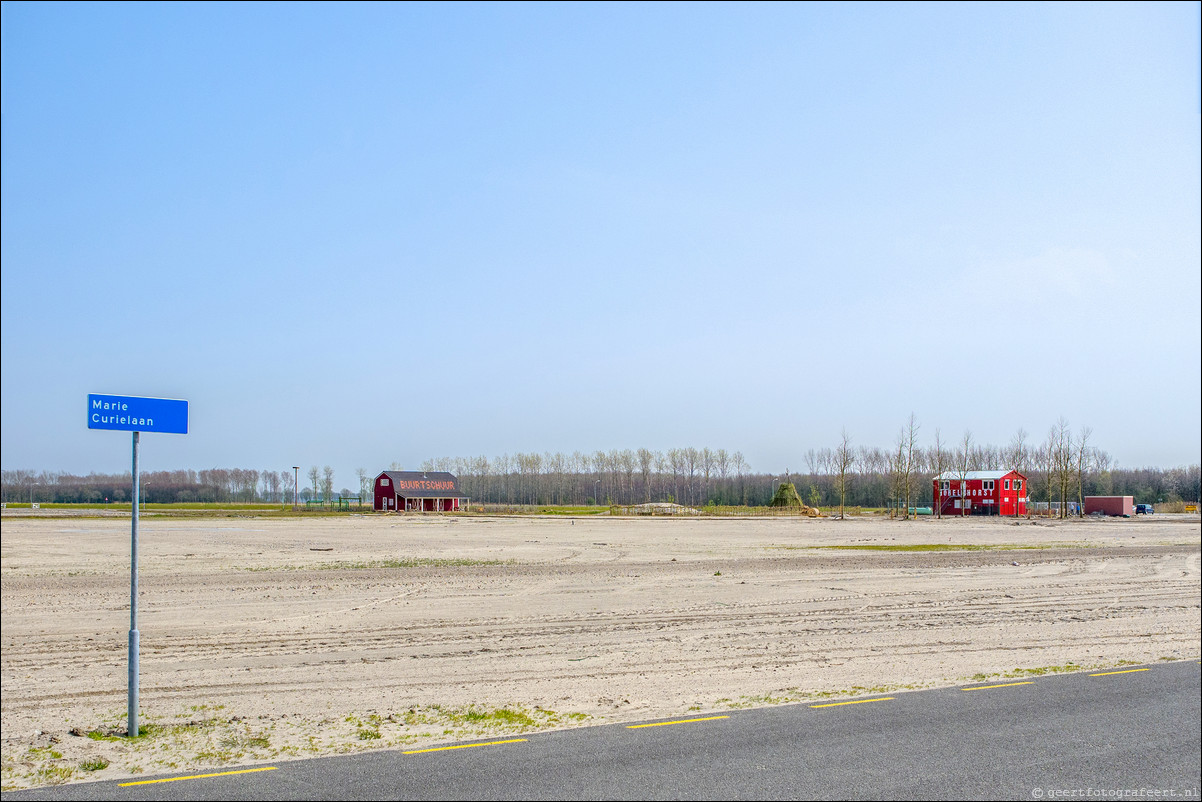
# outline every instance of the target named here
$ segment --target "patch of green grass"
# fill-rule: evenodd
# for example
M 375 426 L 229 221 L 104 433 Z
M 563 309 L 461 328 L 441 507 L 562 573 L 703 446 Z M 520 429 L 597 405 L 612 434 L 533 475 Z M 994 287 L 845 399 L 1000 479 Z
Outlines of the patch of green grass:
M 86 737 L 95 741 L 115 741 L 124 740 L 126 736 L 113 733 L 105 733 L 95 730 L 86 732 Z
M 109 731 L 91 730 L 86 733 L 86 737 L 96 741 L 129 742 L 141 740 L 164 732 L 169 730 L 178 729 L 180 725 L 166 728 L 160 725 L 152 724 L 140 724 L 138 730 L 138 735 L 129 737 L 125 732 L 115 730 Z
M 530 728 L 538 726 L 539 722 L 523 711 L 504 708 L 489 710 L 483 710 L 472 707 L 464 709 L 450 709 L 438 707 L 444 721 L 452 724 L 463 725 L 474 725 L 497 726 L 509 728 Z
M 33 773 L 33 778 L 36 785 L 57 785 L 65 783 L 73 778 L 76 771 L 75 767 L 60 765 L 52 765 L 39 768 Z
M 592 717 L 584 713 L 573 713 L 561 714 L 553 710 L 537 707 L 531 710 L 504 708 L 489 709 L 473 706 L 461 707 L 446 707 L 435 705 L 427 708 L 411 708 L 403 714 L 388 717 L 390 721 L 395 721 L 407 727 L 426 726 L 442 727 L 445 735 L 458 732 L 478 733 L 501 731 L 521 731 L 558 725 L 568 722 L 584 722 Z
M 16 760 L 5 753 L 1 785 L 8 790 L 78 781 L 107 768 L 132 773 L 136 764 L 139 770 L 163 772 L 234 764 L 252 759 L 349 753 L 380 747 L 390 748 L 432 740 L 455 741 L 580 724 L 593 718 L 585 713 L 563 713 L 540 707 L 507 706 L 494 708 L 478 705 L 456 707 L 435 705 L 401 710 L 287 720 L 277 724 L 300 735 L 296 744 L 275 746 L 277 723 L 257 726 L 241 717 L 211 717 L 179 723 L 143 723 L 139 737 L 130 738 L 123 734 L 123 715 L 108 716 L 92 729 L 74 728 L 70 734 L 79 738 L 63 744 L 31 747 Z M 115 753 L 88 754 L 88 740 L 122 744 Z M 218 706 L 201 704 L 180 707 L 183 716 L 212 713 Z M 304 728 L 320 733 L 312 736 Z
M 63 757 L 62 753 L 49 747 L 32 747 L 29 751 L 30 755 L 37 758 L 48 758 L 57 760 Z
M 549 506 L 540 506 L 537 510 L 537 514 L 542 515 L 594 515 L 605 514 L 609 512 L 609 507 L 599 506 L 577 506 L 557 505 Z
M 234 762 L 246 756 L 248 751 L 265 750 L 270 747 L 269 738 L 261 736 L 255 736 L 245 733 L 229 733 L 220 738 L 216 748 L 205 748 L 196 753 L 194 760 L 200 762 L 210 762 L 224 764 Z M 195 732 L 197 728 L 185 726 L 177 729 Z
M 972 681 L 979 682 L 997 678 L 1017 678 L 1035 676 L 1042 676 L 1050 674 L 1071 673 L 1082 671 L 1085 667 L 1074 663 L 1070 663 L 1062 666 L 1052 666 L 1029 668 L 1016 668 L 1005 672 L 985 673 L 979 673 L 972 676 Z
M 504 708 L 493 710 L 491 717 L 493 721 L 509 726 L 528 727 L 532 727 L 537 726 L 537 722 L 531 717 L 520 711 L 516 711 Z

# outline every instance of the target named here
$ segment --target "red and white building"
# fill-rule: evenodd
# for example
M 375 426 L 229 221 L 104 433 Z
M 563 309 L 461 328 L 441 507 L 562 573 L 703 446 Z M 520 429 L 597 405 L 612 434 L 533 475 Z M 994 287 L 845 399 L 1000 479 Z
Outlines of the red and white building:
M 933 503 L 941 516 L 976 515 L 1024 516 L 1027 512 L 1028 492 L 1028 478 L 1014 470 L 1008 471 L 991 471 L 945 472 L 933 479 Z
M 403 512 L 408 511 L 433 512 L 458 511 L 467 499 L 460 496 L 456 477 L 449 472 L 395 471 L 384 471 L 375 478 L 374 489 L 373 509 L 377 511 Z

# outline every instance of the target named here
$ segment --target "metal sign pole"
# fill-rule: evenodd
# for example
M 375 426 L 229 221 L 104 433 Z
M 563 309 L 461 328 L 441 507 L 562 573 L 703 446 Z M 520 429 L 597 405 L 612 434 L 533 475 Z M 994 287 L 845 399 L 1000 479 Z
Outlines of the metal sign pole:
M 138 718 L 139 706 L 139 642 L 138 619 L 138 533 L 140 482 L 139 477 L 139 432 L 135 430 L 132 434 L 132 507 L 131 540 L 131 583 L 130 624 L 128 654 L 128 721 L 127 736 L 136 737 L 140 731 Z
M 139 443 L 141 431 L 180 434 L 188 434 L 188 402 L 184 400 L 90 393 L 87 397 L 87 424 L 89 429 L 128 431 L 132 433 L 132 481 L 130 618 L 128 652 L 128 694 L 127 735 L 134 738 L 140 734 L 139 719 L 139 641 L 138 618 L 138 529 L 140 497 Z

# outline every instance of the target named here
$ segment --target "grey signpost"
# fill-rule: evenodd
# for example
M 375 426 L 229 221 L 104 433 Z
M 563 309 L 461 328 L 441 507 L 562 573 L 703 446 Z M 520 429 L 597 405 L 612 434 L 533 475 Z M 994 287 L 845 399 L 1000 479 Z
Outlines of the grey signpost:
M 140 432 L 152 432 L 186 434 L 188 430 L 188 402 L 181 400 L 93 394 L 88 394 L 88 428 L 132 432 L 132 480 L 130 622 L 128 646 L 128 700 L 127 735 L 133 737 L 139 735 L 139 650 L 138 607 L 138 532 L 140 487 L 139 450 Z

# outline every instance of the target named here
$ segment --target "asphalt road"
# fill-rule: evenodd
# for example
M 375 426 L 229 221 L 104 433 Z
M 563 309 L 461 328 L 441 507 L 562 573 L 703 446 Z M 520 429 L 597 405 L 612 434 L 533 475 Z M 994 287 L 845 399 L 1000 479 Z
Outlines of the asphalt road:
M 825 706 L 806 704 L 697 715 L 693 719 L 593 727 L 412 752 L 384 751 L 241 768 L 218 776 L 149 778 L 82 784 L 5 793 L 4 802 L 21 800 L 394 799 L 799 799 L 1198 799 L 1200 778 L 1200 665 L 1195 660 L 1100 672 L 1001 680 L 971 686 L 864 698 Z

